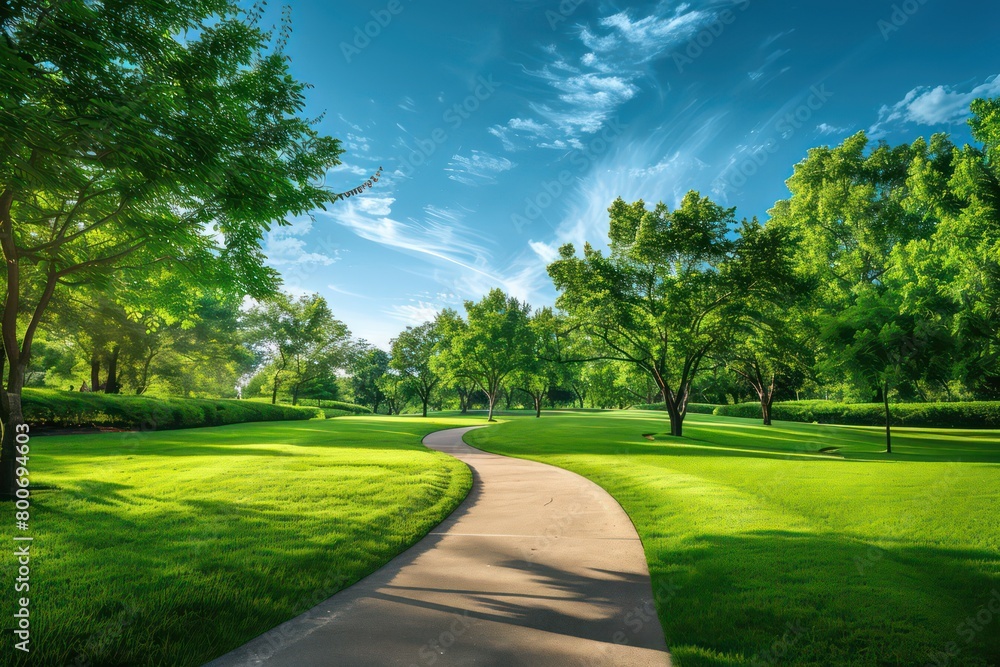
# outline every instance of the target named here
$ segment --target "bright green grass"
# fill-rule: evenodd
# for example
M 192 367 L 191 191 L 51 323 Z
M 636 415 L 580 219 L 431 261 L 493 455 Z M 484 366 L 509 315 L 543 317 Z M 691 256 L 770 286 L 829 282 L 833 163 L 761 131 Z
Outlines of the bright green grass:
M 31 440 L 30 470 L 33 482 L 59 487 L 37 492 L 32 509 L 30 534 L 34 536 L 31 577 L 32 665 L 200 665 L 305 610 L 378 568 L 425 534 L 455 508 L 471 487 L 471 475 L 463 463 L 420 446 L 423 435 L 442 428 L 472 424 L 473 420 L 452 418 L 341 417 L 336 420 L 249 424 L 171 432 L 38 437 Z M 4 541 L 2 615 L 8 628 L 13 610 L 12 507 L 6 503 L 0 513 Z M 11 635 L 5 632 L 0 665 L 13 658 Z
M 624 506 L 640 533 L 649 563 L 661 621 L 676 662 L 682 667 L 782 664 L 807 665 L 890 665 L 981 666 L 1000 662 L 1000 615 L 984 607 L 1000 588 L 1000 432 L 895 429 L 893 457 L 882 454 L 884 433 L 875 428 L 778 423 L 768 429 L 755 421 L 689 414 L 683 440 L 658 435 L 652 443 L 641 436 L 669 430 L 663 413 L 635 412 L 594 415 L 554 415 L 536 419 L 516 419 L 466 436 L 470 444 L 492 451 L 541 461 L 573 470 L 601 484 Z M 814 453 L 827 446 L 840 446 L 844 459 Z

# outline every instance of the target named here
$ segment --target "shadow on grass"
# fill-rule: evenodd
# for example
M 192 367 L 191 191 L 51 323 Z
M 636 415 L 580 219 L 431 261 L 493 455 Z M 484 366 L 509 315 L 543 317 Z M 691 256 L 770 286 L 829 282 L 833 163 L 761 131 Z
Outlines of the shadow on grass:
M 932 657 L 954 643 L 958 651 L 945 663 L 950 666 L 983 667 L 1000 656 L 1000 614 L 990 614 L 990 622 L 964 626 L 981 611 L 1000 587 L 1000 579 L 994 573 L 1000 569 L 1000 557 L 996 553 L 905 544 L 881 547 L 842 536 L 769 529 L 736 536 L 701 536 L 690 541 L 681 549 L 659 549 L 652 572 L 654 588 L 669 583 L 679 586 L 679 594 L 658 610 L 674 656 L 686 667 L 721 667 L 770 664 L 813 665 L 933 665 Z M 655 540 L 646 549 L 656 550 Z

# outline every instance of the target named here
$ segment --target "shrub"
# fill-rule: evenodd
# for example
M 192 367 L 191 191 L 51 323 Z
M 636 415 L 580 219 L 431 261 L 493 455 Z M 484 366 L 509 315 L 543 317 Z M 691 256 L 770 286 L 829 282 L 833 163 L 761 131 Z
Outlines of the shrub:
M 687 413 L 698 414 L 713 414 L 713 410 L 718 406 L 711 404 L 688 403 L 687 408 Z M 633 409 L 646 410 L 656 410 L 665 412 L 666 408 L 664 403 L 658 403 L 656 404 L 645 404 L 632 406 Z
M 324 411 L 332 410 L 333 411 L 340 411 L 346 414 L 360 415 L 361 414 L 372 414 L 371 409 L 364 406 L 346 402 L 338 401 L 323 401 L 323 407 Z M 344 416 L 342 414 L 334 416 Z
M 892 425 L 899 426 L 952 428 L 1000 428 L 1000 402 L 954 402 L 950 403 L 904 403 L 890 404 Z M 772 407 L 772 418 L 776 420 L 867 426 L 880 426 L 885 424 L 884 406 L 878 403 L 860 404 L 849 404 L 830 401 L 796 401 L 792 402 L 775 403 Z M 760 403 L 741 403 L 743 404 L 719 406 L 714 411 L 715 415 L 748 418 L 761 418 Z
M 33 427 L 50 428 L 85 428 L 96 427 L 162 429 L 173 429 L 264 421 L 303 420 L 323 417 L 322 411 L 311 407 L 296 407 L 230 399 L 198 399 L 168 398 L 61 391 L 48 389 L 24 389 L 22 403 L 26 423 Z

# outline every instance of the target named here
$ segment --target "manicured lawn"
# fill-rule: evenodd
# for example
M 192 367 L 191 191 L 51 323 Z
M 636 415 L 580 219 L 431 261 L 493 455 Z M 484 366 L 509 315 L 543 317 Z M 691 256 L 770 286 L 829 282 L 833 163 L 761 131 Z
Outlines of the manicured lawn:
M 437 429 L 472 424 L 471 419 L 439 418 L 342 417 L 334 420 L 251 424 L 167 432 L 38 437 L 31 440 L 30 466 L 33 483 L 56 486 L 35 494 L 29 534 L 33 535 L 31 581 L 32 665 L 170 665 L 200 665 L 305 610 L 381 566 L 429 531 L 463 499 L 472 483 L 464 464 L 420 446 L 421 437 Z M 3 627 L 10 627 L 13 610 L 12 506 L 5 503 L 2 512 L 4 542 Z M 20 653 L 4 645 L 2 665 Z
M 989 611 L 989 600 L 1000 611 L 1000 431 L 895 430 L 893 457 L 884 456 L 883 432 L 876 428 L 777 423 L 768 429 L 757 421 L 689 414 L 683 439 L 642 435 L 668 432 L 665 415 L 638 412 L 542 416 L 542 420 L 518 418 L 468 435 L 467 442 L 483 449 L 558 465 L 593 479 L 616 497 L 630 515 L 643 540 L 658 600 L 658 611 L 675 660 L 681 667 L 771 665 L 886 665 L 983 666 L 1000 662 L 1000 614 Z M 825 447 L 838 447 L 842 458 L 816 453 Z

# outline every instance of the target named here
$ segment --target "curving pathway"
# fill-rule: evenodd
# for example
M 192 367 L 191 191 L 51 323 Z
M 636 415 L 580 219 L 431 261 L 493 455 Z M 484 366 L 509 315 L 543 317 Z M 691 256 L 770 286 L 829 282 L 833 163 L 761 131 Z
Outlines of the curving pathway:
M 463 444 L 462 437 L 470 428 L 434 432 L 423 440 L 427 447 L 453 455 L 473 469 L 474 487 L 458 508 L 426 537 L 373 574 L 300 615 L 211 663 L 209 667 L 424 666 L 548 667 L 577 666 L 668 666 L 671 662 L 653 604 L 653 595 L 642 545 L 627 515 L 613 498 L 595 484 L 571 472 L 543 464 L 486 453 Z

